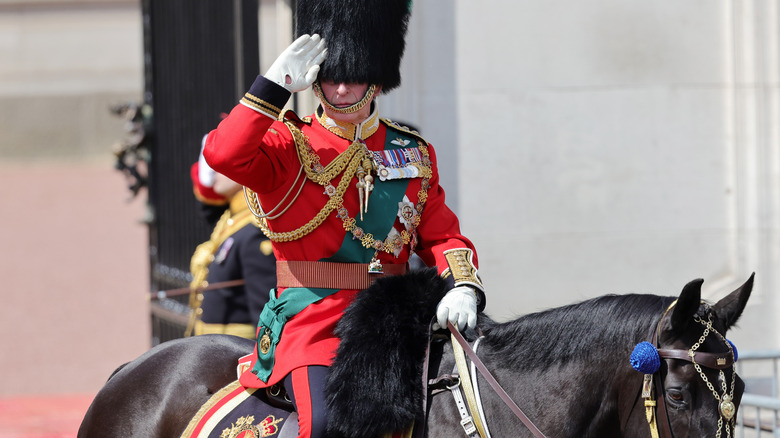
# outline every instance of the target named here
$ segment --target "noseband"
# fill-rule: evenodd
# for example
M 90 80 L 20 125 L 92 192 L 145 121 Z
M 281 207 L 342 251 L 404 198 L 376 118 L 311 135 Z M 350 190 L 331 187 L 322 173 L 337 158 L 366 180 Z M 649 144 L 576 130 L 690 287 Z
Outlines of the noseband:
M 735 418 L 736 408 L 733 402 L 737 375 L 733 367 L 736 360 L 736 350 L 731 342 L 729 341 L 712 326 L 712 313 L 707 313 L 707 321 L 696 315 L 694 321 L 704 326 L 703 334 L 689 350 L 677 349 L 663 349 L 657 348 L 662 323 L 676 303 L 676 300 L 665 311 L 654 330 L 652 342 L 642 342 L 636 346 L 631 356 L 632 367 L 644 374 L 644 380 L 642 388 L 642 396 L 645 401 L 646 416 L 653 438 L 659 438 L 656 420 L 657 415 L 667 438 L 673 437 L 666 407 L 663 380 L 660 374 L 661 359 L 674 359 L 687 361 L 691 363 L 715 398 L 719 405 L 719 417 L 716 438 L 721 438 L 721 431 L 725 425 L 726 436 L 731 438 L 731 431 L 735 429 Z M 720 353 L 697 352 L 710 334 L 714 333 L 727 346 L 728 351 Z M 702 367 L 718 370 L 723 394 L 719 394 L 702 369 Z M 732 368 L 732 376 L 730 388 L 727 387 L 724 369 Z M 653 387 L 654 385 L 657 402 L 654 398 Z M 655 376 L 655 385 L 652 384 Z

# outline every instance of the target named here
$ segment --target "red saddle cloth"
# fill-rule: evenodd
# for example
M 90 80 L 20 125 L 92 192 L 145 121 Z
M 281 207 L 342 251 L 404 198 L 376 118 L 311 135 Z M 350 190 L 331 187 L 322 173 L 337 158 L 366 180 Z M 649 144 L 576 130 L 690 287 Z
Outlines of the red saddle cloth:
M 297 417 L 287 410 L 269 404 L 265 389 L 246 387 L 236 380 L 213 395 L 208 401 L 191 420 L 181 438 L 256 438 L 277 436 L 287 420 L 296 421 Z M 243 374 L 250 367 L 252 356 L 251 354 L 238 359 L 238 376 Z M 407 431 L 386 434 L 383 438 L 411 438 L 413 430 L 411 426 Z M 297 431 L 297 424 L 291 424 L 287 427 Z
M 245 388 L 238 381 L 234 381 L 213 395 L 192 419 L 181 438 L 250 438 L 273 437 L 278 435 L 282 427 L 287 420 L 296 421 L 294 416 L 290 418 L 291 413 L 283 409 L 273 407 L 265 402 L 265 390 L 254 388 Z M 385 438 L 410 438 L 412 434 L 411 427 L 408 431 L 385 435 Z M 297 425 L 289 425 L 297 429 Z
M 254 388 L 245 388 L 238 381 L 234 381 L 213 395 L 192 419 L 181 438 L 256 438 L 277 436 L 282 426 L 289 416 L 291 412 L 266 404 L 265 390 Z

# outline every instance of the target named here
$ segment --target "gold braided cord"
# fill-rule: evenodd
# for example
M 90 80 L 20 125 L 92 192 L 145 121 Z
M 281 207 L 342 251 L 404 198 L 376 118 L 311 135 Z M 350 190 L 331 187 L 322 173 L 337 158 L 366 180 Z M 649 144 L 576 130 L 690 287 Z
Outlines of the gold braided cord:
M 257 224 L 266 236 L 271 240 L 275 242 L 287 242 L 299 239 L 310 233 L 315 229 L 321 225 L 330 213 L 342 204 L 343 200 L 343 196 L 351 180 L 355 173 L 360 161 L 353 158 L 350 162 L 340 181 L 338 186 L 333 194 L 322 209 L 308 222 L 295 230 L 284 232 L 275 232 L 270 230 L 266 218 L 258 218 Z M 257 197 L 252 197 L 255 201 Z
M 262 209 L 256 193 L 247 188 L 244 193 L 248 192 L 247 201 L 250 208 L 255 215 L 257 225 L 270 240 L 276 242 L 287 242 L 297 240 L 310 233 L 324 222 L 325 218 L 342 203 L 343 195 L 347 190 L 349 183 L 356 172 L 360 162 L 360 158 L 356 152 L 362 149 L 351 145 L 348 150 L 349 154 L 345 153 L 340 154 L 334 161 L 324 168 L 319 163 L 319 157 L 313 152 L 308 144 L 309 140 L 292 122 L 286 121 L 285 123 L 293 136 L 297 153 L 303 169 L 309 178 L 321 185 L 329 184 L 332 177 L 326 181 L 319 181 L 316 172 L 311 169 L 326 169 L 334 177 L 346 167 L 347 168 L 332 196 L 318 214 L 313 217 L 310 221 L 295 230 L 284 232 L 274 232 L 268 225 L 268 219 L 273 219 L 278 217 L 288 209 L 301 193 L 305 180 L 302 183 L 295 197 L 283 211 L 273 217 L 263 214 L 258 214 Z M 339 172 L 334 172 L 335 168 Z
M 362 143 L 356 141 L 351 144 L 346 151 L 340 154 L 325 167 L 320 164 L 319 158 L 315 152 L 309 147 L 309 138 L 304 134 L 291 122 L 285 122 L 292 134 L 294 138 L 299 158 L 308 178 L 321 185 L 326 185 L 340 173 L 344 170 L 349 162 L 358 152 L 362 151 L 361 158 L 365 157 L 365 149 Z
M 287 199 L 297 184 L 303 172 L 303 168 L 302 166 L 298 173 L 298 174 L 285 195 L 279 203 L 273 208 L 267 212 L 263 211 L 256 193 L 247 187 L 243 186 L 244 198 L 248 208 L 257 219 L 267 219 L 272 220 L 277 218 L 284 214 L 292 205 L 297 199 L 302 191 L 306 181 L 305 179 L 302 180 L 295 195 L 283 209 L 277 213 L 276 212 L 283 204 Z

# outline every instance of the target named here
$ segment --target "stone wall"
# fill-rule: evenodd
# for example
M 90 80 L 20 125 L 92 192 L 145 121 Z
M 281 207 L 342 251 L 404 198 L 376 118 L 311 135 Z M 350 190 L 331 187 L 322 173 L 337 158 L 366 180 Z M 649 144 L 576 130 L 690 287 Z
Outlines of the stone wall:
M 140 4 L 136 1 L 119 0 L 67 1 L 0 1 L 0 59 L 4 60 L 0 65 L 0 131 L 5 134 L 0 146 L 0 159 L 29 161 L 52 160 L 79 161 L 85 159 L 112 160 L 111 145 L 122 136 L 125 121 L 109 113 L 110 106 L 128 101 L 141 101 L 143 81 L 142 34 Z
M 689 280 L 703 277 L 705 299 L 716 300 L 756 273 L 756 288 L 740 330 L 732 334 L 743 348 L 776 348 L 780 343 L 780 329 L 774 317 L 780 310 L 777 294 L 780 253 L 780 59 L 778 2 L 746 1 L 537 1 L 488 0 L 481 2 L 432 0 L 414 4 L 403 86 L 387 99 L 394 118 L 415 115 L 425 136 L 437 147 L 450 204 L 458 211 L 464 233 L 475 241 L 480 255 L 481 273 L 489 293 L 488 312 L 499 320 L 607 293 L 639 292 L 676 295 Z

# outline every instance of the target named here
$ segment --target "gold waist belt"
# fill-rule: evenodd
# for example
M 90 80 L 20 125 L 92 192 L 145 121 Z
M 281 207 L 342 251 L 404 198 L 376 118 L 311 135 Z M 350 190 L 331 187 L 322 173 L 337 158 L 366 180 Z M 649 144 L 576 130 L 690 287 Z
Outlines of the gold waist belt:
M 369 264 L 305 261 L 277 261 L 277 287 L 295 287 L 362 290 L 368 288 L 376 278 L 389 275 L 399 275 L 407 272 L 407 264 L 382 264 L 383 273 L 369 273 Z

